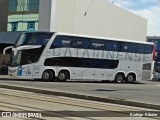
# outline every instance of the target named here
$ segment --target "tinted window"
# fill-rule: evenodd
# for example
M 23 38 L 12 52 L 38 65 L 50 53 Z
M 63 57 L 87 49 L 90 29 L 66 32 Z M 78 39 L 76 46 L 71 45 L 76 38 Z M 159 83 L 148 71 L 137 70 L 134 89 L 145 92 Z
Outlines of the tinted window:
M 72 39 L 73 41 L 72 43 L 73 45 L 72 44 L 73 48 L 83 48 L 84 42 L 83 38 L 81 38 L 73 37 Z
M 118 51 L 118 42 L 114 41 L 107 41 L 106 48 L 108 51 Z
M 53 42 L 51 46 L 51 48 L 55 48 L 64 47 L 71 47 L 71 37 L 65 36 L 57 36 Z
M 15 31 L 17 31 L 18 26 L 18 22 L 13 22 L 12 25 L 12 29 L 13 33 Z
M 118 67 L 119 61 L 117 60 L 106 60 L 100 63 L 102 67 L 102 63 L 104 67 L 110 69 L 114 69 Z
M 35 30 L 35 22 L 28 22 L 27 30 Z
M 40 48 L 39 48 L 24 50 L 22 52 L 22 56 L 21 65 L 24 65 L 33 63 L 38 62 L 39 59 L 41 55 L 44 48 L 42 47 Z
M 134 44 L 132 43 L 122 42 L 121 51 L 124 52 L 134 52 Z
M 46 45 L 47 43 L 50 39 L 52 35 L 45 35 L 41 34 L 43 35 L 35 34 L 31 34 L 28 38 L 26 42 L 26 45 Z
M 90 39 L 84 38 L 84 41 L 83 48 L 88 49 L 89 49 Z
M 89 39 L 80 37 L 72 37 L 72 47 L 75 48 L 79 48 L 88 49 L 89 47 Z
M 138 53 L 144 53 L 144 45 L 142 44 L 135 44 L 135 52 Z
M 93 49 L 100 50 L 104 50 L 105 45 L 105 41 L 99 40 L 91 40 L 90 43 L 90 48 Z
M 143 64 L 143 70 L 151 70 L 151 63 L 145 63 L 147 64 Z
M 153 45 L 145 45 L 145 53 L 147 54 L 151 54 L 153 49 Z
M 119 61 L 117 60 L 113 60 L 101 59 L 85 58 L 68 57 L 59 57 L 57 58 L 49 58 L 45 60 L 44 65 L 47 66 L 58 66 L 73 67 L 77 67 L 90 68 L 94 68 L 109 69 L 114 69 L 118 67 Z

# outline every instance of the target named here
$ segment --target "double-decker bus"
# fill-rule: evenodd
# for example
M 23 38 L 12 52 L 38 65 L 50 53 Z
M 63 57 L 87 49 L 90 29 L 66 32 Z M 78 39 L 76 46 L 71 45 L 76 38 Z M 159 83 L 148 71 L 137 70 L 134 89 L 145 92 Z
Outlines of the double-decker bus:
M 153 43 L 142 42 L 136 41 L 107 38 L 90 36 L 71 34 L 64 33 L 40 32 L 25 32 L 18 38 L 16 44 L 13 46 L 9 69 L 9 75 L 15 77 L 25 79 L 42 79 L 45 81 L 55 81 L 53 80 L 62 81 L 66 81 L 67 79 L 80 80 L 109 80 L 117 82 L 133 82 L 137 80 L 150 79 L 152 75 L 153 62 L 154 52 L 154 47 Z

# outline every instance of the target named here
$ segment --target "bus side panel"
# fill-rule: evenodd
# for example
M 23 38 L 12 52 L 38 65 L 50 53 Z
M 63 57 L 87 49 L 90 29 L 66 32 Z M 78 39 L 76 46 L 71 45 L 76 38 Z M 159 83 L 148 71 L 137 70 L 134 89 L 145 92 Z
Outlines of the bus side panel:
M 78 68 L 74 67 L 72 68 L 71 79 L 95 79 L 95 69 L 93 68 Z
M 125 75 L 126 78 L 128 74 L 131 73 L 135 73 L 136 77 L 136 81 L 143 79 L 142 78 L 142 62 L 137 61 L 133 61 L 129 60 L 131 61 L 120 61 L 120 70 L 123 71 L 124 71 Z
M 95 79 L 98 80 L 105 80 L 106 71 L 105 73 L 106 70 L 102 69 L 101 69 L 95 69 Z M 107 73 L 108 75 L 108 72 Z
M 104 80 L 114 80 L 115 76 L 113 74 L 114 72 L 113 71 L 115 70 L 111 69 L 107 69 L 103 70 L 105 71 L 104 75 L 105 73 Z
M 82 79 L 82 78 L 84 71 L 85 73 L 84 68 L 78 68 L 74 67 L 72 68 L 71 79 Z
M 83 74 L 82 79 L 87 79 L 91 80 L 95 79 L 95 68 L 85 68 Z

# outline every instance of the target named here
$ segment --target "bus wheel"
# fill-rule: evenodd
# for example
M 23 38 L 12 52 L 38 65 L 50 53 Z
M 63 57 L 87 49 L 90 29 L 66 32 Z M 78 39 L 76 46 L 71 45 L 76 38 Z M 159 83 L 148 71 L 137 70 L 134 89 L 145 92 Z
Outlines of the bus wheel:
M 133 83 L 136 79 L 135 74 L 128 74 L 127 79 L 126 77 L 126 82 L 131 83 Z
M 114 82 L 118 83 L 122 83 L 124 80 L 124 74 L 120 73 L 118 73 L 115 77 L 115 78 Z
M 54 78 L 53 72 L 49 70 L 45 70 L 42 75 L 42 80 L 45 81 L 52 81 Z
M 63 82 L 67 80 L 69 75 L 68 76 L 68 72 L 64 71 L 60 71 L 57 78 L 59 80 L 57 81 Z

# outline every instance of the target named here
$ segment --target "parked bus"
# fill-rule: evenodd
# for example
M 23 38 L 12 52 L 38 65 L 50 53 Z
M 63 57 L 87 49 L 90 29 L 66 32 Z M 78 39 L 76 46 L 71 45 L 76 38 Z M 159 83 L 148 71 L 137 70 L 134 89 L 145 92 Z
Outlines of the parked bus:
M 133 82 L 137 80 L 147 79 L 151 79 L 152 74 L 154 51 L 154 47 L 153 43 L 125 40 L 118 39 L 97 37 L 80 35 L 63 33 L 41 32 L 25 32 L 18 38 L 16 44 L 13 46 L 9 69 L 9 75 L 15 77 L 26 79 L 42 79 L 45 81 L 54 81 L 55 79 L 58 81 L 66 81 L 67 79 L 80 80 L 109 80 L 117 82 Z

